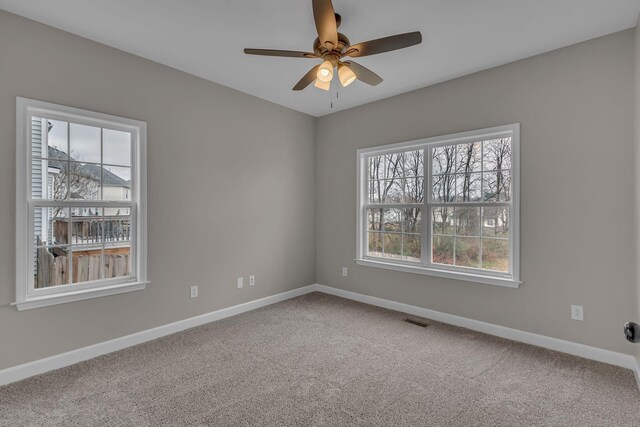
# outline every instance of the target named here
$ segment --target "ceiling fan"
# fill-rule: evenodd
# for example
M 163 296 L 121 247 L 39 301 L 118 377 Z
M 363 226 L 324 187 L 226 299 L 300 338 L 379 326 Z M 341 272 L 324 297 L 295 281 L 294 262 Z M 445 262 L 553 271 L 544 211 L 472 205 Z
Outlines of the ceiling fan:
M 422 37 L 419 31 L 395 35 L 352 45 L 344 34 L 337 32 L 342 17 L 334 12 L 331 0 L 312 0 L 314 19 L 318 35 L 313 46 L 313 53 L 296 51 L 264 49 L 244 49 L 244 54 L 284 57 L 322 59 L 322 63 L 314 67 L 292 88 L 295 92 L 303 89 L 313 82 L 316 87 L 328 91 L 336 68 L 340 82 L 344 88 L 357 79 L 370 85 L 374 86 L 382 82 L 382 78 L 367 68 L 353 61 L 343 61 L 343 57 L 362 57 L 400 49 L 416 45 L 421 43 Z

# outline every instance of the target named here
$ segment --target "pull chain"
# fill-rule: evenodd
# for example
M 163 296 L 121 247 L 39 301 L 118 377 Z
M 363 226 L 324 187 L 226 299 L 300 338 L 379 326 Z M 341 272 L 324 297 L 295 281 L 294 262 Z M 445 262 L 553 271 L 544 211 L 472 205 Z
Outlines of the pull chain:
M 333 92 L 334 86 L 333 83 L 330 87 L 330 100 L 331 98 L 330 104 L 330 108 L 333 109 Z
M 334 86 L 333 83 L 330 87 L 330 100 L 331 98 L 330 104 L 330 108 L 333 109 L 333 96 Z M 339 93 L 338 89 L 336 89 L 335 94 L 335 99 L 338 100 L 339 98 Z
M 333 109 L 333 85 L 331 85 L 330 90 L 331 94 L 330 92 L 331 101 L 330 104 L 330 108 Z M 335 99 L 338 100 L 339 98 L 339 92 L 336 88 L 335 97 Z

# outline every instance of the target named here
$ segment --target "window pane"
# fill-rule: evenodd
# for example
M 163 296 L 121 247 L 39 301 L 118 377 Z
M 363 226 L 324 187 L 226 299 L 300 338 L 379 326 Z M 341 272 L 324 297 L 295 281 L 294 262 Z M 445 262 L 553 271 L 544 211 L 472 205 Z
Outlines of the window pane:
M 432 253 L 432 262 L 438 264 L 442 264 L 453 265 L 453 257 L 454 237 L 446 236 L 433 236 Z
M 375 180 L 384 179 L 384 156 L 371 156 L 368 161 L 368 173 L 367 175 L 369 180 Z
M 65 245 L 70 243 L 69 234 L 69 208 L 55 207 L 49 211 L 43 212 L 43 214 L 52 215 L 51 220 L 43 218 L 42 217 L 43 225 L 45 220 L 49 221 L 50 229 L 47 229 L 47 233 L 50 233 L 53 240 L 53 244 L 58 245 Z
M 397 180 L 403 178 L 404 153 L 394 153 L 392 154 L 385 155 L 385 178 L 389 180 Z
M 435 202 L 453 202 L 455 199 L 456 186 L 455 185 L 455 175 L 434 175 L 432 178 L 432 200 Z
M 385 209 L 383 213 L 383 223 L 384 231 L 392 231 L 401 232 L 401 213 L 400 209 Z
M 505 239 L 492 239 L 482 238 L 482 268 L 485 269 L 503 272 L 509 272 L 509 241 Z
M 482 209 L 482 235 L 488 237 L 501 237 L 505 238 L 509 236 L 510 221 L 509 220 L 509 207 L 487 207 Z
M 403 233 L 407 233 L 420 234 L 422 229 L 421 208 L 408 208 L 402 210 L 403 220 Z
M 120 201 L 131 200 L 131 168 L 123 167 L 105 166 L 103 173 L 103 200 Z
M 454 172 L 455 168 L 455 145 L 449 146 L 437 147 L 432 150 L 432 174 L 449 174 Z
M 84 164 L 76 162 L 69 162 L 65 167 L 62 174 L 67 176 L 67 168 L 68 166 L 69 193 L 67 198 L 77 200 L 96 200 L 100 199 L 101 188 L 100 184 L 101 178 L 101 166 L 92 164 Z
M 129 276 L 131 270 L 130 259 L 131 253 L 130 244 L 109 244 L 105 247 L 104 258 L 104 279 Z
M 383 200 L 382 196 L 384 187 L 384 180 L 370 180 L 368 184 L 368 199 L 370 203 L 379 203 Z
M 414 203 L 422 203 L 424 199 L 424 159 L 422 150 L 411 151 L 370 157 L 368 163 L 367 198 L 370 203 L 386 203 L 391 204 Z
M 424 179 L 421 177 L 414 178 L 410 177 L 405 179 L 404 184 L 405 182 L 405 203 L 422 203 L 424 200 Z
M 400 259 L 401 253 L 401 245 L 402 243 L 401 234 L 395 234 L 386 233 L 384 236 L 384 244 L 383 248 L 384 252 L 384 257 L 396 259 Z
M 368 255 L 377 257 L 381 257 L 383 248 L 382 247 L 382 234 L 380 233 L 368 232 Z
M 105 208 L 104 237 L 106 243 L 117 244 L 131 241 L 132 235 L 132 223 L 131 218 L 127 213 L 123 213 L 121 208 Z
M 104 228 L 103 215 L 103 209 L 95 207 L 79 207 L 75 208 L 71 208 L 72 221 L 71 242 L 74 253 L 78 250 L 77 245 L 92 248 L 97 247 L 101 249 L 103 240 L 103 232 Z
M 432 210 L 433 232 L 435 234 L 450 235 L 454 234 L 454 208 L 435 208 Z
M 511 171 L 498 171 L 496 172 L 485 172 L 483 175 L 483 190 L 484 200 L 489 201 L 499 201 L 503 202 L 511 200 Z
M 465 173 L 480 172 L 482 167 L 481 156 L 481 142 L 472 142 L 474 143 L 462 144 L 458 144 L 456 147 L 456 172 L 461 173 Z
M 409 151 L 404 153 L 404 171 L 405 177 L 420 177 L 424 176 L 424 154 L 423 150 L 416 150 L 414 151 Z
M 66 164 L 56 160 L 38 159 L 33 158 L 31 166 L 31 197 L 35 200 L 43 199 L 56 200 L 61 200 L 65 198 L 67 194 L 67 177 L 65 173 L 59 174 L 66 168 Z
M 367 229 L 375 231 L 382 231 L 382 209 L 367 209 Z
M 131 135 L 129 132 L 125 132 L 107 129 L 103 129 L 103 163 L 108 164 L 127 166 L 131 166 Z
M 69 283 L 68 266 L 68 247 L 43 247 L 35 249 L 35 261 L 34 284 L 34 288 L 37 289 L 53 286 L 65 285 Z
M 71 159 L 80 162 L 86 162 L 101 163 L 101 129 L 97 127 L 89 126 L 73 123 L 71 123 L 69 128 L 70 134 L 70 155 Z
M 98 280 L 101 280 L 101 270 L 102 248 L 87 248 L 89 247 L 77 248 L 72 248 L 72 283 L 79 283 Z
M 68 227 L 68 208 L 56 207 L 38 207 L 34 209 L 33 219 L 34 241 L 34 246 L 42 246 L 65 245 L 69 242 L 67 241 Z
M 480 236 L 480 207 L 473 207 L 471 208 L 455 208 L 456 228 L 456 235 L 463 236 Z
M 32 199 L 37 200 L 41 199 L 56 200 L 62 200 L 67 197 L 68 189 L 67 163 L 55 160 L 39 159 L 33 159 L 31 167 L 31 183 Z
M 42 154 L 41 157 L 46 157 L 52 159 L 67 160 L 69 151 L 68 146 L 68 123 L 66 122 L 49 119 L 45 122 L 46 129 L 42 129 L 44 138 L 46 132 L 47 148 Z
M 480 238 L 468 238 L 456 237 L 455 242 L 455 264 L 460 266 L 480 268 Z
M 421 262 L 421 239 L 420 235 L 409 235 L 405 234 L 402 235 L 403 241 L 403 255 L 402 259 L 406 261 L 415 262 Z
M 467 174 L 460 174 L 456 175 L 456 201 L 461 202 L 477 201 L 481 200 L 481 178 L 482 174 L 478 173 L 471 173 Z
M 487 171 L 511 169 L 511 137 L 499 139 L 484 141 L 483 150 L 483 169 Z
M 384 185 L 383 194 L 384 195 L 383 200 L 386 203 L 403 203 L 404 198 L 403 193 L 403 184 L 401 179 L 398 178 L 393 180 L 386 180 Z

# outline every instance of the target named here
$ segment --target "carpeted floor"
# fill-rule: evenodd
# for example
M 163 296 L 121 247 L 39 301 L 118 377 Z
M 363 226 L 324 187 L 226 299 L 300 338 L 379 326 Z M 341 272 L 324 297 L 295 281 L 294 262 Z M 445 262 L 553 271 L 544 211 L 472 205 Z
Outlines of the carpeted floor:
M 426 329 L 402 321 L 406 315 L 319 293 L 314 293 L 187 331 L 0 388 L 0 425 L 118 426 L 197 425 L 233 426 L 252 425 L 285 426 L 289 425 L 480 426 L 640 426 L 640 396 L 631 371 L 430 321 Z

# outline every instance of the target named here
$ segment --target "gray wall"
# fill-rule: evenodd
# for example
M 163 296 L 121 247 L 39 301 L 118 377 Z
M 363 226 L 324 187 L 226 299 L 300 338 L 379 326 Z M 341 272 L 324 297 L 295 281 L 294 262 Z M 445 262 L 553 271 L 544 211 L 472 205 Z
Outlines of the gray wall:
M 638 306 L 635 297 L 635 256 L 631 229 L 634 202 L 633 115 L 633 30 L 629 30 L 321 118 L 317 125 L 317 279 L 319 283 L 532 332 L 631 354 L 637 350 L 625 341 L 621 329 L 623 322 L 636 316 Z M 355 265 L 356 179 L 356 149 L 366 147 L 512 123 L 521 122 L 521 278 L 525 283 L 518 290 Z M 584 305 L 585 322 L 570 320 L 570 304 Z M 341 266 L 349 266 L 349 277 L 341 278 Z
M 311 117 L 64 32 L 0 11 L 0 343 L 0 365 L 1 369 L 313 283 L 315 279 L 315 119 Z M 149 273 L 151 284 L 147 290 L 21 312 L 8 305 L 15 300 L 14 242 L 15 206 L 15 96 L 27 97 L 146 121 L 148 125 L 148 193 Z M 257 274 L 257 287 L 235 290 L 235 277 Z M 200 285 L 200 297 L 189 300 L 189 285 Z

